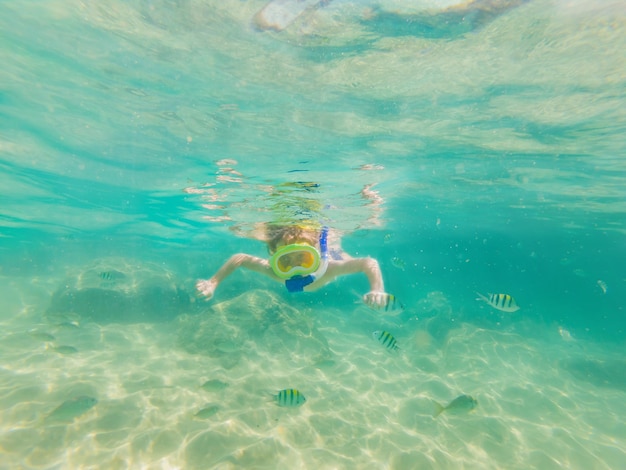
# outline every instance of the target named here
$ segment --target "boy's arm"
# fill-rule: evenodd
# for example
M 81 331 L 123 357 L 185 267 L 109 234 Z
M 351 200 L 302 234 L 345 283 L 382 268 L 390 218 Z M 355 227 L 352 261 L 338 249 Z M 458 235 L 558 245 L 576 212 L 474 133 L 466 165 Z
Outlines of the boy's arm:
M 316 289 L 333 281 L 336 277 L 363 272 L 368 278 L 371 292 L 384 292 L 384 284 L 382 274 L 378 262 L 374 258 L 367 257 L 363 258 L 355 258 L 339 261 L 331 261 L 324 276 L 311 286 Z
M 314 284 L 312 290 L 321 287 L 330 282 L 339 276 L 358 273 L 362 272 L 367 276 L 371 290 L 363 296 L 363 301 L 371 307 L 378 308 L 383 308 L 387 306 L 389 302 L 390 295 L 385 292 L 382 273 L 378 262 L 374 258 L 366 257 L 364 258 L 354 258 L 342 261 L 336 261 L 329 263 L 326 275 Z
M 213 297 L 214 292 L 221 282 L 239 267 L 243 267 L 256 272 L 264 274 L 276 280 L 280 280 L 274 274 L 267 260 L 242 253 L 231 256 L 227 262 L 208 280 L 200 280 L 196 283 L 196 287 L 200 293 L 209 299 Z
M 384 284 L 382 274 L 377 260 L 370 257 L 366 257 L 364 258 L 355 258 L 330 264 L 327 273 L 329 276 L 329 281 L 339 276 L 363 272 L 367 277 L 370 287 L 370 291 L 380 292 L 384 292 Z

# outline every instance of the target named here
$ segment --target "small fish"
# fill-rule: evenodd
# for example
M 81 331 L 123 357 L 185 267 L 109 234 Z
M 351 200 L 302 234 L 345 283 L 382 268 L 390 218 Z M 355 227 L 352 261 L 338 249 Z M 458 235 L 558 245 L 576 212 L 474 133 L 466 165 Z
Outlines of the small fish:
M 574 339 L 571 334 L 568 330 L 560 326 L 559 325 L 558 330 L 559 334 L 562 338 L 565 341 L 570 342 L 574 340 Z
M 494 308 L 500 310 L 504 312 L 514 312 L 520 309 L 513 297 L 507 294 L 493 294 L 489 293 L 487 297 L 479 293 L 476 294 L 480 297 L 476 300 L 482 300 L 486 302 Z
M 55 338 L 52 334 L 45 332 L 33 330 L 29 332 L 30 336 L 35 339 L 38 340 L 46 342 L 51 342 L 55 340 Z
M 386 295 L 385 306 L 384 310 L 387 311 L 402 309 L 404 309 L 404 305 L 400 303 L 395 295 L 389 294 L 384 294 Z
M 125 274 L 116 270 L 112 270 L 108 271 L 104 271 L 99 273 L 99 276 L 102 280 L 107 281 L 115 281 L 120 280 L 125 278 L 126 276 Z
M 85 413 L 96 405 L 98 401 L 96 398 L 88 396 L 78 396 L 67 400 L 60 405 L 47 416 L 44 422 L 48 424 L 53 423 L 69 423 Z
M 378 310 L 383 310 L 387 312 L 399 311 L 404 309 L 404 305 L 400 303 L 395 295 L 382 292 L 369 292 L 363 296 L 362 300 L 371 308 Z
M 363 164 L 357 168 L 359 169 L 357 170 L 368 171 L 379 171 L 384 170 L 385 166 L 378 164 Z
M 282 407 L 297 407 L 305 403 L 306 399 L 302 393 L 299 390 L 291 388 L 292 389 L 285 389 L 278 392 L 279 393 L 273 396 L 277 404 Z
M 436 410 L 434 416 L 435 417 L 439 416 L 444 411 L 450 414 L 459 414 L 469 412 L 473 410 L 478 404 L 477 400 L 472 397 L 468 395 L 460 395 L 449 403 L 446 407 L 436 402 L 435 403 Z
M 393 335 L 386 331 L 373 331 L 372 336 L 384 346 L 388 351 L 392 352 L 396 352 L 400 349 L 396 340 Z
M 58 353 L 66 355 L 69 354 L 73 354 L 78 353 L 78 349 L 72 346 L 66 345 L 61 345 L 59 346 L 53 347 L 52 350 Z
M 198 419 L 206 419 L 216 414 L 219 409 L 220 408 L 216 405 L 210 405 L 203 408 L 196 413 L 195 413 L 194 417 Z
M 397 268 L 403 271 L 406 269 L 406 263 L 402 258 L 398 257 L 393 257 L 391 260 L 392 265 Z
M 205 391 L 214 392 L 222 390 L 229 386 L 229 384 L 216 379 L 212 379 L 205 382 L 201 385 L 201 388 L 205 390 Z
M 77 329 L 80 327 L 78 322 L 72 321 L 66 321 L 59 323 L 56 325 L 58 328 L 71 329 Z

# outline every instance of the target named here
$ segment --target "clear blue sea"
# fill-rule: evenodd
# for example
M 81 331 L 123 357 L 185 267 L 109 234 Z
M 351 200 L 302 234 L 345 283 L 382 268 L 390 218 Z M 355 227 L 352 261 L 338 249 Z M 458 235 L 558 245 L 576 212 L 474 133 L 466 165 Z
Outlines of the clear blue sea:
M 549 0 L 362 0 L 307 1 L 285 0 L 55 0 L 0 2 L 0 469 L 279 469 L 626 469 L 626 73 L 626 6 L 621 1 Z M 315 293 L 289 294 L 282 285 L 243 269 L 227 278 L 208 302 L 196 293 L 195 281 L 211 277 L 234 252 L 267 257 L 266 245 L 251 235 L 258 223 L 314 220 L 341 234 L 345 252 L 378 259 L 387 289 L 404 308 L 377 312 L 360 301 L 369 288 L 364 274 L 343 277 Z M 520 310 L 505 313 L 476 298 L 478 293 L 511 294 Z M 294 387 L 308 399 L 299 407 L 280 407 L 271 396 Z M 375 331 L 389 331 L 401 349 L 391 353 L 372 336 Z M 463 394 L 475 398 L 477 406 L 435 411 Z

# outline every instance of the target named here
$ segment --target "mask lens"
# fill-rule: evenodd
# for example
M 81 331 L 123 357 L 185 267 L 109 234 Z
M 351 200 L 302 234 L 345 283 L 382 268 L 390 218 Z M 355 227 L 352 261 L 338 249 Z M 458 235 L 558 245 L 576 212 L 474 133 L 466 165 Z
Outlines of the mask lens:
M 303 246 L 295 245 L 289 245 L 278 250 L 276 254 L 272 257 L 271 264 L 276 274 L 280 276 L 290 276 L 298 274 L 303 275 L 310 274 L 316 270 L 319 264 L 319 255 L 316 249 L 307 245 Z
M 293 267 L 298 266 L 305 268 L 311 268 L 315 261 L 314 257 L 310 252 L 300 251 L 285 254 L 280 257 L 277 264 L 282 271 L 286 272 Z

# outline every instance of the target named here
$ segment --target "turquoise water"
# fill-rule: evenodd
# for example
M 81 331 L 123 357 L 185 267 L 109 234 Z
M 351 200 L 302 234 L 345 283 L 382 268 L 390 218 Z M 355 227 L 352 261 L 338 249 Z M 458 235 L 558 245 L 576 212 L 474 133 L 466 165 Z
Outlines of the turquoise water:
M 626 149 L 626 10 L 620 2 L 591 3 L 577 0 L 478 3 L 467 6 L 457 2 L 333 1 L 305 11 L 282 31 L 262 31 L 252 23 L 265 1 L 58 1 L 0 2 L 0 154 L 2 203 L 0 213 L 0 468 L 620 468 L 626 460 L 626 273 L 626 166 L 622 160 Z M 380 262 L 387 291 L 396 295 L 405 309 L 388 313 L 369 310 L 359 299 L 368 289 L 364 275 L 343 278 L 315 293 L 292 296 L 279 285 L 246 271 L 231 275 L 208 303 L 196 296 L 195 280 L 210 277 L 233 252 L 266 256 L 266 246 L 249 236 L 256 223 L 287 218 L 319 220 L 342 233 L 343 248 L 354 256 L 372 256 Z M 521 310 L 507 314 L 476 300 L 476 292 L 513 294 Z M 476 409 L 433 417 L 434 403 L 446 404 L 463 393 L 477 398 Z M 298 388 L 308 399 L 300 408 L 283 409 L 267 398 L 285 388 Z M 371 337 L 377 330 L 391 331 L 402 349 L 392 356 Z M 51 423 L 50 417 L 68 399 L 70 420 Z M 219 380 L 223 387 L 201 387 L 207 380 Z

